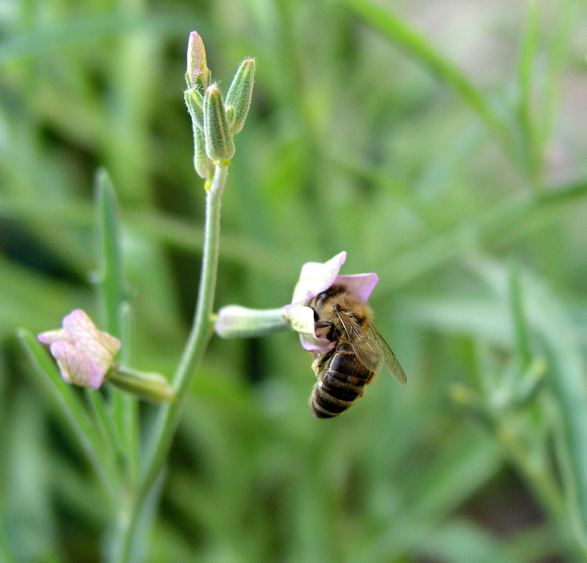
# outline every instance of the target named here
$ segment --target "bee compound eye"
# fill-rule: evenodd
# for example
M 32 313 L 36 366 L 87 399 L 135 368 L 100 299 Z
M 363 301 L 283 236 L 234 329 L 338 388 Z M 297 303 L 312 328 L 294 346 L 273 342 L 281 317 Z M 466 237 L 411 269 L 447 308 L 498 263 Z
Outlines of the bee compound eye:
M 317 322 L 319 320 L 319 316 L 315 309 L 311 309 L 313 310 L 313 317 L 315 322 Z
M 325 291 L 320 293 L 316 296 L 317 301 L 320 302 L 324 301 L 327 297 L 329 292 Z

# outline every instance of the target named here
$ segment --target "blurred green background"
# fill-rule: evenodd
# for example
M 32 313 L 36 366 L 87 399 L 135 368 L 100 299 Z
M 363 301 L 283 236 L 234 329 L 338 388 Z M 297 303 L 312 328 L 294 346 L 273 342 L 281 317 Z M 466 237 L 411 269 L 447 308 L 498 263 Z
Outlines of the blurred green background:
M 102 491 L 55 406 L 31 375 L 32 367 L 14 335 L 18 326 L 37 332 L 58 326 L 63 315 L 79 306 L 100 319 L 94 281 L 97 265 L 93 188 L 96 169 L 106 167 L 120 199 L 125 272 L 133 314 L 130 357 L 134 366 L 171 375 L 186 337 L 194 307 L 201 250 L 204 191 L 192 168 L 192 128 L 182 100 L 187 34 L 194 28 L 204 37 L 213 76 L 226 91 L 237 64 L 248 54 L 258 58 L 253 106 L 237 148 L 223 202 L 222 250 L 216 303 L 274 308 L 288 303 L 302 263 L 326 260 L 344 248 L 350 254 L 342 273 L 377 271 L 382 279 L 371 300 L 379 326 L 409 374 L 407 387 L 381 375 L 348 413 L 331 421 L 315 421 L 306 406 L 312 385 L 311 359 L 292 332 L 248 341 L 213 340 L 196 377 L 169 460 L 158 511 L 144 545 L 146 561 L 469 562 L 583 561 L 587 556 L 587 269 L 586 2 L 577 0 L 523 2 L 464 0 L 243 0 L 190 1 L 102 0 L 4 0 L 0 7 L 0 333 L 0 561 L 99 561 L 113 516 L 102 501 Z

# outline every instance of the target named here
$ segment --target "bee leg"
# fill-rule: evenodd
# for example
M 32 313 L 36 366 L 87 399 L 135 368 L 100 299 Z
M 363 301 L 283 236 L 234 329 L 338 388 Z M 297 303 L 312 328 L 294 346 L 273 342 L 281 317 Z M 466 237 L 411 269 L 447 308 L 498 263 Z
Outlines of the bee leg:
M 311 367 L 314 373 L 317 378 L 319 377 L 320 367 L 321 362 L 321 358 L 318 356 L 313 362 Z

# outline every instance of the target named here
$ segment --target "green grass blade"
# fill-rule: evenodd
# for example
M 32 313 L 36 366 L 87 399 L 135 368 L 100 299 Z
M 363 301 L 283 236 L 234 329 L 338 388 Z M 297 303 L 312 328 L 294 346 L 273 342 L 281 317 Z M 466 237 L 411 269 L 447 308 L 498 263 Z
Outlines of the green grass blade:
M 526 166 L 528 175 L 533 181 L 534 188 L 538 179 L 540 161 L 539 146 L 537 141 L 533 113 L 533 88 L 534 84 L 533 77 L 538 41 L 538 15 L 536 2 L 529 2 L 526 29 L 524 35 L 518 68 L 518 95 L 517 112 L 518 124 L 522 135 L 524 148 Z
M 200 225 L 177 219 L 158 212 L 140 211 L 125 213 L 125 228 L 135 236 L 172 247 L 179 250 L 191 253 L 201 253 L 203 239 Z M 90 206 L 80 202 L 62 204 L 40 203 L 36 201 L 23 201 L 13 197 L 0 200 L 0 219 L 27 221 L 46 228 L 60 227 L 75 228 L 91 228 L 94 224 L 94 214 Z M 297 273 L 297 263 L 265 244 L 225 231 L 222 235 L 223 253 L 222 260 L 244 265 L 254 263 L 259 271 L 281 281 L 290 281 Z M 299 255 L 298 263 L 303 261 L 303 256 Z
M 489 478 L 493 476 L 501 465 L 501 458 L 498 446 L 493 440 L 477 431 L 465 431 L 443 449 L 439 453 L 436 459 L 416 475 L 412 475 L 407 485 L 405 507 L 395 523 L 389 522 L 389 529 L 379 537 L 365 545 L 354 556 L 353 560 L 367 562 L 387 561 L 407 553 L 417 545 L 465 499 L 484 484 Z
M 120 35 L 127 35 L 147 30 L 151 34 L 176 36 L 177 34 L 186 33 L 190 30 L 189 18 L 186 13 L 168 13 L 153 13 L 147 16 L 137 17 L 116 14 L 103 16 L 73 18 L 44 28 L 22 31 L 4 40 L 0 48 L 0 63 L 10 62 L 23 58 L 45 54 L 48 50 L 64 48 L 74 49 L 82 45 Z
M 537 286 L 534 309 L 539 318 L 540 327 L 547 346 L 547 359 L 551 367 L 548 380 L 557 403 L 561 431 L 557 451 L 564 478 L 566 502 L 571 514 L 572 531 L 584 557 L 587 557 L 587 381 L 585 377 L 585 364 L 573 334 L 573 330 L 553 296 L 543 287 Z
M 434 233 L 425 239 L 417 241 L 414 245 L 397 255 L 380 260 L 387 265 L 380 271 L 381 283 L 376 298 L 381 299 L 394 290 L 462 256 L 481 244 L 489 244 L 505 240 L 510 240 L 524 235 L 541 220 L 551 222 L 557 219 L 559 212 L 566 209 L 569 204 L 576 204 L 587 196 L 587 180 L 583 179 L 558 188 L 546 190 L 538 196 L 524 195 L 499 204 L 474 218 L 469 218 L 444 232 Z
M 583 557 L 587 556 L 587 381 L 585 377 L 585 364 L 575 331 L 557 297 L 536 277 L 526 274 L 523 279 L 526 300 L 532 325 L 543 343 L 548 364 L 547 381 L 555 401 L 558 427 L 558 433 L 555 437 L 555 448 L 563 479 L 564 500 L 566 508 L 565 526 L 563 532 L 570 531 L 574 538 L 575 548 L 581 552 Z M 490 263 L 477 264 L 478 270 L 488 283 L 499 291 L 500 286 L 506 288 L 506 275 Z M 562 524 L 560 517 L 556 521 Z M 555 509 L 555 514 L 561 512 Z
M 24 349 L 33 367 L 32 374 L 43 391 L 56 405 L 58 414 L 66 426 L 76 438 L 83 452 L 93 467 L 104 487 L 114 499 L 116 492 L 114 488 L 115 479 L 106 461 L 108 457 L 105 447 L 101 440 L 98 432 L 83 405 L 72 389 L 63 381 L 55 365 L 50 359 L 45 350 L 37 341 L 31 333 L 23 329 L 19 329 L 17 334 Z
M 522 288 L 520 282 L 518 268 L 512 261 L 508 271 L 508 298 L 515 339 L 515 348 L 519 357 L 522 369 L 524 369 L 528 366 L 531 359 L 529 333 L 525 311 L 524 298 Z
M 571 42 L 571 32 L 577 16 L 578 3 L 566 3 L 565 9 L 560 11 L 550 43 L 547 56 L 544 80 L 541 85 L 541 93 L 540 120 L 537 124 L 537 131 L 542 152 L 546 149 L 555 128 L 559 102 L 561 95 L 561 79 Z
M 126 294 L 124 281 L 121 232 L 116 194 L 106 170 L 99 170 L 96 179 L 96 204 L 98 212 L 98 230 L 100 271 L 98 281 L 98 286 L 106 323 L 106 330 L 120 339 L 123 346 L 121 353 L 123 359 L 129 355 L 126 349 L 126 339 L 129 330 L 123 330 L 123 309 L 126 309 Z M 136 475 L 135 469 L 138 465 L 136 443 L 137 399 L 111 386 L 112 408 L 112 417 L 106 417 L 105 424 L 113 424 L 114 430 L 111 434 L 116 440 L 120 452 L 126 459 L 129 476 Z M 97 414 L 102 414 L 98 408 Z
M 487 100 L 460 70 L 452 63 L 445 58 L 419 34 L 404 23 L 389 9 L 383 9 L 366 0 L 340 0 L 347 8 L 393 43 L 397 45 L 427 69 L 440 80 L 452 88 L 497 138 L 507 153 L 511 150 L 513 143 L 510 133 L 501 120 L 494 112 Z
M 100 269 L 98 281 L 98 285 L 103 308 L 105 315 L 105 327 L 108 332 L 119 338 L 121 337 L 121 328 L 120 309 L 125 300 L 125 295 L 123 277 L 121 238 L 118 214 L 118 206 L 114 189 L 106 171 L 101 169 L 97 174 L 96 181 L 96 201 L 98 212 L 98 221 L 99 257 Z

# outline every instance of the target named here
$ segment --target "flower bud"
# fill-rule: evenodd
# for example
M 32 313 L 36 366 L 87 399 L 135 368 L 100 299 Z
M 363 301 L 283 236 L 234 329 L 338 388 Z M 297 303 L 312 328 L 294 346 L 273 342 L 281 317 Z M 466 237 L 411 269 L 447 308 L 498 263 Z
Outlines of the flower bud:
M 38 335 L 38 340 L 43 344 L 49 346 L 51 354 L 57 363 L 64 381 L 71 384 L 98 389 L 102 384 L 107 373 L 114 364 L 114 359 L 121 346 L 120 341 L 108 333 L 98 330 L 90 317 L 82 309 L 77 309 L 64 318 L 62 324 L 62 329 L 47 331 Z
M 200 177 L 206 180 L 213 175 L 214 166 L 212 162 L 208 157 L 206 153 L 206 147 L 203 129 L 195 127 L 193 131 L 194 137 L 194 166 L 195 170 Z
M 190 33 L 188 44 L 186 80 L 189 87 L 198 88 L 203 91 L 207 88 L 211 74 L 207 66 L 206 54 L 204 44 L 202 38 L 196 31 Z
M 194 150 L 194 167 L 197 173 L 201 178 L 206 179 L 211 176 L 213 169 L 213 164 L 208 157 L 206 153 L 204 132 L 203 131 L 203 111 L 201 105 L 202 102 L 200 94 L 193 88 L 184 92 L 184 97 L 192 123 Z
M 229 121 L 232 133 L 237 134 L 242 130 L 250 107 L 252 96 L 254 82 L 255 66 L 255 59 L 249 58 L 243 61 L 239 67 L 229 89 L 226 99 L 226 112 L 229 117 Z
M 205 92 L 204 103 L 204 134 L 205 138 L 206 152 L 209 158 L 214 161 L 229 161 L 234 156 L 235 148 L 232 135 L 228 124 L 221 92 L 217 85 L 214 84 L 208 87 Z
M 203 99 L 201 94 L 194 88 L 190 88 L 184 92 L 184 99 L 193 124 L 197 126 L 198 128 L 203 129 L 204 125 L 203 108 Z

